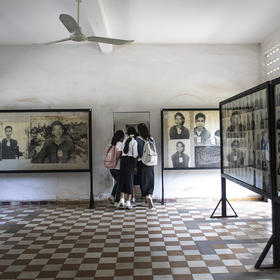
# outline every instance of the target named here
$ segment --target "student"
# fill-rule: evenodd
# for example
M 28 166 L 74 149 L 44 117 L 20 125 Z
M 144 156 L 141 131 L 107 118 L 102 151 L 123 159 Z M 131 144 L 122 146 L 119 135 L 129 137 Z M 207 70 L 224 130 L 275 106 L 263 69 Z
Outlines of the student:
M 176 143 L 176 147 L 177 151 L 174 155 L 173 153 L 171 160 L 172 158 L 173 167 L 176 168 L 184 168 L 188 167 L 189 163 L 189 157 L 185 152 L 184 154 L 185 148 L 185 144 L 182 142 L 180 141 Z
M 2 159 L 14 159 L 18 158 L 23 155 L 23 153 L 19 151 L 19 146 L 18 148 L 17 140 L 11 138 L 13 130 L 14 129 L 10 126 L 6 126 L 4 130 L 6 136 L 7 137 L 2 140 Z
M 129 127 L 127 131 L 127 137 L 123 144 L 123 149 L 121 158 L 120 169 L 120 178 L 121 192 L 120 201 L 117 207 L 122 208 L 126 207 L 128 209 L 132 209 L 131 202 L 131 198 L 133 193 L 134 181 L 134 173 L 136 169 L 136 159 L 138 155 L 137 146 L 137 142 L 134 138 L 136 131 L 134 127 Z M 127 194 L 127 201 L 124 200 L 125 194 Z
M 142 160 L 144 145 L 147 140 L 152 140 L 154 143 L 154 139 L 151 136 L 147 127 L 144 123 L 140 123 L 137 128 L 138 128 L 139 136 L 135 139 L 138 143 L 138 174 L 141 192 L 143 197 L 144 197 L 144 205 L 151 209 L 154 207 L 152 197 L 154 190 L 154 166 L 148 166 L 143 163 Z
M 195 120 L 196 126 L 194 129 L 194 141 L 195 145 L 207 145 L 211 144 L 210 139 L 211 135 L 209 131 L 205 128 L 205 124 L 206 118 L 205 114 L 204 114 L 200 112 L 195 115 Z
M 122 154 L 123 147 L 124 133 L 122 130 L 117 130 L 112 138 L 111 145 L 115 147 L 116 151 L 116 156 L 117 164 L 114 169 L 110 169 L 110 172 L 115 181 L 115 183 L 110 196 L 109 199 L 112 203 L 119 203 L 120 199 L 120 158 Z
M 189 139 L 189 131 L 185 126 L 184 128 L 185 119 L 184 115 L 182 113 L 178 112 L 177 112 L 174 117 L 176 125 L 172 126 L 169 131 L 170 139 Z

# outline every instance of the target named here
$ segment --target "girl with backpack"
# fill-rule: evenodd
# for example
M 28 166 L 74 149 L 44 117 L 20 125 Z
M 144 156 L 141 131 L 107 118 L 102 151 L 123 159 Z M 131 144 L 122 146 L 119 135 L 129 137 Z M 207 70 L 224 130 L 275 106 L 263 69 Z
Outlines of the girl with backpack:
M 137 142 L 134 138 L 136 131 L 134 127 L 129 127 L 127 131 L 128 138 L 124 142 L 123 146 L 123 150 L 121 159 L 120 176 L 121 194 L 120 201 L 117 208 L 123 208 L 130 209 L 132 208 L 131 203 L 131 198 L 133 193 L 134 183 L 134 173 L 136 169 L 136 159 L 138 155 L 137 146 Z M 124 200 L 125 194 L 127 194 L 127 201 Z
M 111 145 L 108 150 L 105 160 L 108 159 L 105 163 L 105 166 L 110 168 L 110 172 L 115 181 L 115 183 L 110 196 L 109 199 L 112 203 L 119 203 L 120 199 L 120 160 L 122 153 L 123 147 L 124 133 L 122 130 L 117 130 L 112 138 Z
M 154 189 L 154 166 L 157 162 L 157 157 L 154 139 L 151 136 L 147 127 L 144 123 L 140 123 L 137 127 L 138 128 L 139 136 L 135 139 L 138 143 L 138 173 L 141 192 L 145 199 L 144 204 L 150 209 L 154 208 L 152 197 Z

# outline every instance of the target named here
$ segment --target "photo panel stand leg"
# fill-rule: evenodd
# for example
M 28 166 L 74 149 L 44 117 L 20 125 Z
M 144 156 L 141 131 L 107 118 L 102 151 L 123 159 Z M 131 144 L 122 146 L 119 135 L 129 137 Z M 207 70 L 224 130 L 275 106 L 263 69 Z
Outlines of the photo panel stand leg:
M 93 188 L 93 173 L 91 169 L 90 174 L 90 198 L 89 209 L 93 209 L 94 207 L 94 203 Z
M 211 218 L 223 218 L 228 217 L 226 218 L 233 217 L 238 217 L 237 213 L 235 211 L 229 201 L 227 200 L 226 195 L 226 179 L 222 177 L 221 178 L 221 194 L 222 196 L 213 212 L 212 213 L 210 217 Z M 221 213 L 223 213 L 219 216 L 213 216 L 221 203 Z M 229 205 L 232 210 L 234 214 L 235 215 L 227 215 L 227 204 Z
M 163 168 L 161 173 L 162 177 L 162 193 L 161 204 L 164 205 L 164 173 Z
M 257 269 L 265 269 L 276 268 L 280 268 L 280 204 L 275 202 L 276 201 L 272 201 L 272 229 L 273 233 L 271 237 L 267 243 L 263 251 L 255 265 L 256 270 Z M 261 266 L 271 247 L 273 248 L 273 264 L 271 265 L 265 265 Z

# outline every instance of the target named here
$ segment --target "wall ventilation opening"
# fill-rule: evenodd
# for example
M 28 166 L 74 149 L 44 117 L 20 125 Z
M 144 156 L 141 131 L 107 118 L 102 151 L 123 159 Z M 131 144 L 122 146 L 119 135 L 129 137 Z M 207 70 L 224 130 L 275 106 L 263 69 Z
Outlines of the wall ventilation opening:
M 272 80 L 280 76 L 280 44 L 278 44 L 272 48 L 265 53 L 265 58 L 264 56 L 265 61 L 265 65 L 266 73 L 265 71 L 266 80 Z

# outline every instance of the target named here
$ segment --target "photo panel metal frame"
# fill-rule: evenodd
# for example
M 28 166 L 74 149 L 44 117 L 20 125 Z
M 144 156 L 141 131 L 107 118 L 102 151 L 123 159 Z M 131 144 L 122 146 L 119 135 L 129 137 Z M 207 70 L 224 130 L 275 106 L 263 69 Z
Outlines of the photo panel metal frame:
M 0 173 L 45 173 L 68 172 L 92 172 L 92 109 L 33 109 L 31 110 L 0 110 L 0 140 L 1 144 L 0 159 Z M 61 138 L 61 143 L 55 151 L 54 145 L 53 126 L 56 130 L 57 136 Z
M 161 127 L 162 161 L 162 170 L 181 170 L 204 169 L 220 169 L 220 146 L 219 109 L 215 108 L 161 108 Z
M 272 168 L 271 161 L 271 147 L 272 143 L 271 130 L 271 95 L 269 83 L 266 82 L 259 85 L 223 101 L 219 103 L 220 113 L 221 145 L 221 174 L 223 178 L 230 180 L 248 189 L 268 198 L 272 198 L 272 181 L 270 177 L 270 173 Z
M 278 203 L 280 203 L 280 78 L 276 78 L 270 82 L 271 96 L 271 121 L 270 121 L 272 129 L 271 134 L 272 132 L 271 147 L 271 152 L 273 156 L 271 158 L 271 162 L 272 168 L 271 166 L 272 188 L 272 196 L 274 200 Z

